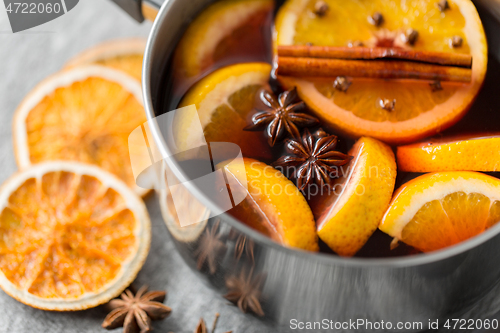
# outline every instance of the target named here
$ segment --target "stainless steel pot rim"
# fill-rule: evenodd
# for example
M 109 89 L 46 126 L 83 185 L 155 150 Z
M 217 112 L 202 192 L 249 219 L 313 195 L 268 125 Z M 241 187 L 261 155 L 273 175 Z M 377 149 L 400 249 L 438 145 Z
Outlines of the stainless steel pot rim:
M 248 235 L 257 242 L 292 255 L 301 256 L 308 260 L 316 261 L 326 265 L 341 265 L 360 268 L 369 266 L 390 267 L 403 267 L 423 265 L 435 262 L 458 255 L 484 243 L 500 233 L 500 223 L 477 236 L 453 246 L 437 251 L 407 256 L 388 258 L 347 258 L 328 254 L 308 252 L 282 246 L 240 222 L 228 214 L 224 214 L 224 221 L 241 232 Z M 173 1 L 166 0 L 160 9 L 152 27 L 146 46 L 143 64 L 142 87 L 145 110 L 149 126 L 155 142 L 163 156 L 171 155 L 167 146 L 156 123 L 152 121 L 155 117 L 151 92 L 151 85 L 150 81 L 152 77 L 151 64 L 155 43 L 163 20 L 172 6 Z M 186 188 L 202 203 L 211 210 L 216 206 L 196 188 L 187 183 Z M 173 160 L 167 158 L 167 163 L 176 177 L 180 180 L 186 180 L 184 173 Z

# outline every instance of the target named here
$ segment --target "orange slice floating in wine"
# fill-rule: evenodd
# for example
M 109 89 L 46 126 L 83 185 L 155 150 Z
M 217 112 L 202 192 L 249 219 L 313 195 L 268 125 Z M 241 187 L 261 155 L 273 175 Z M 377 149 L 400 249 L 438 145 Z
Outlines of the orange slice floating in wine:
M 240 59 L 247 58 L 265 52 L 265 39 L 262 28 L 270 18 L 273 7 L 273 0 L 236 0 L 232 1 L 219 1 L 206 8 L 189 26 L 178 45 L 174 58 L 174 67 L 180 78 L 187 79 L 199 76 L 216 63 L 223 61 L 226 66 L 228 58 Z
M 487 44 L 482 24 L 476 9 L 470 0 L 449 0 L 449 9 L 441 11 L 436 0 L 401 1 L 385 1 L 325 0 L 329 10 L 322 16 L 314 14 L 317 0 L 288 0 L 281 8 L 276 19 L 276 45 L 302 45 L 308 43 L 320 46 L 347 46 L 351 44 L 361 43 L 366 46 L 399 47 L 420 51 L 454 52 L 469 54 L 473 57 L 472 82 L 463 84 L 442 82 L 442 90 L 434 89 L 425 81 L 386 80 L 351 78 L 352 83 L 346 92 L 334 88 L 334 79 L 313 79 L 283 76 L 279 79 L 287 89 L 296 86 L 300 96 L 322 121 L 339 131 L 354 137 L 369 136 L 390 143 L 408 143 L 439 132 L 457 122 L 469 109 L 483 83 L 487 66 Z M 409 28 L 418 31 L 418 38 L 413 46 L 405 44 L 403 35 Z M 371 23 L 369 18 L 378 12 L 382 14 L 383 22 L 379 27 Z M 453 47 L 449 44 L 455 35 L 463 40 L 461 46 Z M 388 101 L 395 101 L 394 107 L 384 108 Z
M 464 241 L 479 234 L 500 221 L 500 180 L 478 172 L 456 171 L 427 174 L 414 179 L 402 186 L 396 193 L 379 227 L 383 231 L 393 237 L 424 252 L 435 251 Z
M 362 138 L 357 141 L 348 154 L 354 157 L 350 164 L 340 167 L 338 173 L 340 177 L 323 190 L 321 197 L 311 200 L 311 206 L 317 222 L 318 236 L 333 250 L 338 254 L 344 256 L 352 256 L 362 247 L 377 228 L 390 202 L 394 189 L 396 174 L 396 165 L 393 152 L 388 146 L 372 138 Z
M 476 171 L 495 172 L 500 171 L 500 134 L 490 135 L 483 135 L 467 136 L 463 135 L 455 137 L 433 139 L 428 141 L 397 147 L 397 160 L 399 170 L 410 172 L 427 172 L 450 171 Z
M 181 108 L 192 105 L 196 106 L 197 113 L 204 133 L 196 133 L 198 125 L 193 113 L 185 112 L 179 112 L 175 114 L 173 135 L 179 151 L 186 151 L 193 147 L 197 147 L 207 142 L 231 142 L 237 144 L 241 149 L 244 156 L 262 159 L 271 159 L 270 149 L 264 136 L 261 132 L 255 132 L 243 131 L 249 123 L 249 117 L 254 111 L 256 97 L 261 89 L 269 89 L 269 77 L 271 69 L 271 65 L 264 63 L 243 63 L 218 69 L 195 84 L 184 97 L 178 107 Z
M 303 195 L 292 182 L 285 177 L 280 171 L 264 163 L 251 159 L 246 158 L 242 160 L 221 163 L 218 168 L 223 167 L 230 184 L 235 182 L 247 184 L 246 196 L 244 200 L 227 212 L 254 229 L 268 236 L 272 239 L 284 245 L 310 251 L 319 251 L 313 215 L 309 206 Z M 236 188 L 231 186 L 232 191 Z

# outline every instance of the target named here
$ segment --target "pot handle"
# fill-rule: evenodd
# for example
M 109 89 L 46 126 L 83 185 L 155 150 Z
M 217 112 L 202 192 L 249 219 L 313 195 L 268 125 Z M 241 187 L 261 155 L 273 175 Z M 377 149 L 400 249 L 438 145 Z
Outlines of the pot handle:
M 165 0 L 111 0 L 115 3 L 131 16 L 133 18 L 139 22 L 143 22 L 145 18 L 153 22 L 155 19 L 159 9 Z

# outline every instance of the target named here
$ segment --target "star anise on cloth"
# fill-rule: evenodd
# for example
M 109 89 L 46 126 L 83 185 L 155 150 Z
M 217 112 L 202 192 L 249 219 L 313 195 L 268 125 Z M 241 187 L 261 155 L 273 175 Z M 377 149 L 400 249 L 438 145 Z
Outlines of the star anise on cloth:
M 322 187 L 331 183 L 331 179 L 337 176 L 338 172 L 337 168 L 350 162 L 352 157 L 335 150 L 338 140 L 337 136 L 327 134 L 321 130 L 317 132 L 321 134 L 312 135 L 306 128 L 300 140 L 294 139 L 286 140 L 285 146 L 287 151 L 290 155 L 283 156 L 272 164 L 275 167 L 287 168 L 296 167 L 291 176 L 297 179 L 297 187 L 302 191 L 314 181 L 318 186 Z
M 151 320 L 160 320 L 166 318 L 171 312 L 171 308 L 163 304 L 166 294 L 164 291 L 148 291 L 148 286 L 143 286 L 137 292 L 135 297 L 131 291 L 127 289 L 124 293 L 121 294 L 121 298 L 109 301 L 109 306 L 112 310 L 106 317 L 101 327 L 109 330 L 123 326 L 123 333 L 143 332 L 148 332 L 152 330 L 151 324 Z
M 261 91 L 260 96 L 260 100 L 270 109 L 266 110 L 260 110 L 252 116 L 252 124 L 246 127 L 245 130 L 259 130 L 267 126 L 265 134 L 268 139 L 268 143 L 272 148 L 277 141 L 284 138 L 287 132 L 293 138 L 300 138 L 299 127 L 309 127 L 318 124 L 318 119 L 305 113 L 296 112 L 305 108 L 305 103 L 301 101 L 297 103 L 297 93 L 295 88 L 281 93 L 277 99 L 269 92 L 265 90 Z
M 216 313 L 214 321 L 212 326 L 212 330 L 210 331 L 209 331 L 203 318 L 200 318 L 200 320 L 194 332 L 195 333 L 215 333 L 215 331 L 217 324 L 218 319 L 220 315 L 218 314 L 220 313 Z M 224 333 L 232 333 L 232 331 L 228 331 Z
M 248 274 L 244 268 L 238 276 L 234 275 L 226 279 L 226 288 L 228 289 L 228 293 L 224 297 L 237 306 L 242 312 L 247 313 L 249 310 L 259 316 L 265 316 L 260 303 L 263 284 L 264 284 L 266 276 L 262 273 L 253 276 L 253 267 Z
M 224 253 L 228 249 L 224 242 L 221 238 L 221 233 L 219 233 L 219 228 L 220 220 L 214 223 L 214 224 L 210 230 L 206 229 L 204 234 L 200 239 L 199 244 L 194 254 L 197 258 L 197 269 L 201 270 L 206 263 L 208 267 L 208 270 L 211 275 L 215 274 L 217 267 L 217 263 L 216 259 Z

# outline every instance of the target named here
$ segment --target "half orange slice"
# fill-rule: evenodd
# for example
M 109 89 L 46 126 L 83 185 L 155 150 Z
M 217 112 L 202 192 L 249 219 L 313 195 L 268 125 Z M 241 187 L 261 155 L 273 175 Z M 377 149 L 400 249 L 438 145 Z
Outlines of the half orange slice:
M 347 154 L 355 158 L 347 165 L 339 168 L 339 178 L 328 188 L 320 198 L 311 200 L 312 211 L 315 215 L 317 223 L 318 236 L 336 253 L 343 256 L 352 256 L 360 250 L 377 228 L 390 201 L 394 190 L 396 175 L 396 165 L 394 155 L 390 147 L 372 138 L 360 138 Z
M 244 200 L 227 212 L 239 220 L 283 245 L 310 251 L 319 251 L 313 214 L 303 195 L 292 182 L 285 177 L 280 171 L 264 163 L 251 159 L 246 158 L 242 160 L 234 161 L 228 164 L 222 163 L 216 168 L 223 168 L 229 183 L 237 184 L 247 183 L 247 189 L 240 189 L 246 191 Z M 234 197 L 236 186 L 230 186 Z

